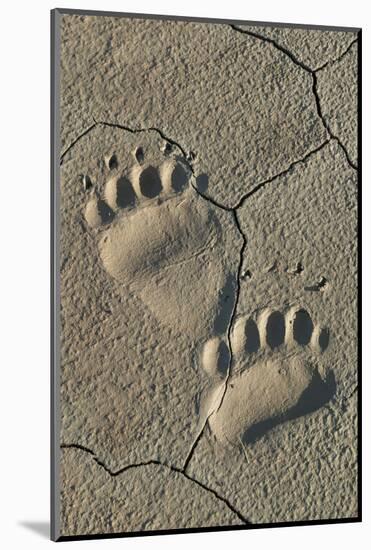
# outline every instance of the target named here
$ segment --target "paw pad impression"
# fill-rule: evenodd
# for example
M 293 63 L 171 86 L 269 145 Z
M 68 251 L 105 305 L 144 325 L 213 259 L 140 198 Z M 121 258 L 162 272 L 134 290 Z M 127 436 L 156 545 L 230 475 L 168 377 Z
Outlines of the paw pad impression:
M 129 173 L 120 173 L 119 162 L 115 154 L 106 158 L 105 163 L 110 175 L 106 182 L 103 197 L 98 197 L 94 190 L 85 210 L 85 219 L 91 228 L 96 229 L 112 222 L 115 217 L 122 211 L 129 211 L 153 199 L 160 199 L 164 200 L 184 191 L 191 175 L 191 170 L 182 157 L 168 157 L 158 166 L 145 162 L 143 149 L 138 147 L 134 155 L 137 161 Z M 89 182 L 89 186 L 83 184 L 86 190 L 93 187 L 90 177 L 86 175 L 83 179 L 84 182 Z

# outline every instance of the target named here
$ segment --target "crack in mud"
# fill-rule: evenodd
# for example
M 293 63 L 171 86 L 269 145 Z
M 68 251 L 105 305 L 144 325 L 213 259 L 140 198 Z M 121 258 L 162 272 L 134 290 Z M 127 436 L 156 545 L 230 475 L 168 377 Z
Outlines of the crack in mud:
M 358 41 L 358 37 L 350 43 L 345 51 L 337 58 L 333 60 L 330 60 L 323 65 L 316 69 L 312 69 L 300 60 L 288 49 L 277 42 L 273 39 L 266 37 L 255 32 L 246 29 L 242 29 L 237 26 L 232 24 L 230 26 L 234 31 L 251 36 L 260 40 L 268 43 L 288 57 L 292 62 L 312 76 L 313 82 L 312 90 L 314 95 L 318 115 L 325 129 L 332 139 L 335 139 L 343 150 L 345 154 L 348 164 L 355 170 L 357 170 L 357 166 L 350 160 L 350 156 L 345 146 L 337 136 L 332 131 L 328 123 L 325 119 L 322 112 L 317 87 L 317 77 L 316 73 L 324 69 L 327 65 L 336 63 L 342 60 L 346 54 L 350 51 L 351 47 Z
M 181 152 L 185 158 L 188 158 L 192 152 L 187 152 L 180 144 L 163 133 L 163 131 L 156 127 L 140 128 L 132 128 L 128 126 L 122 125 L 115 123 L 111 123 L 104 121 L 96 121 L 96 124 L 99 125 L 117 128 L 125 130 L 133 134 L 139 133 L 143 133 L 151 131 L 157 132 L 164 141 L 166 141 L 172 145 L 176 146 Z
M 318 84 L 316 72 L 312 72 L 313 84 L 312 88 L 316 103 L 317 112 L 322 121 L 323 125 L 328 133 L 332 139 L 336 140 L 339 145 L 342 149 L 345 155 L 346 159 L 348 163 L 353 169 L 357 171 L 357 167 L 350 159 L 349 153 L 344 145 L 341 141 L 332 131 L 328 123 L 323 115 L 321 106 L 320 99 L 317 88 L 317 82 Z
M 322 149 L 328 144 L 329 144 L 332 138 L 329 138 L 316 148 L 312 150 L 303 157 L 291 163 L 289 167 L 283 171 L 262 182 L 258 184 L 250 191 L 241 197 L 239 201 L 233 208 L 233 210 L 238 210 L 243 204 L 246 200 L 268 184 L 285 175 L 291 172 L 297 164 L 304 163 L 313 155 L 320 151 Z
M 178 474 L 212 494 L 215 498 L 221 502 L 245 524 L 252 523 L 233 506 L 229 500 L 199 480 L 187 473 L 188 467 L 195 453 L 197 447 L 204 433 L 212 414 L 217 414 L 223 404 L 231 377 L 234 359 L 231 343 L 231 335 L 240 300 L 242 273 L 244 262 L 244 256 L 248 241 L 241 227 L 238 212 L 248 198 L 279 178 L 292 172 L 297 165 L 305 162 L 335 139 L 344 154 L 349 167 L 357 171 L 357 165 L 351 161 L 348 151 L 339 138 L 332 131 L 322 112 L 321 100 L 318 91 L 318 82 L 317 73 L 323 70 L 328 66 L 340 62 L 358 41 L 358 37 L 351 42 L 338 58 L 329 60 L 318 68 L 312 69 L 296 57 L 291 51 L 274 40 L 252 31 L 242 29 L 232 23 L 230 27 L 235 31 L 268 43 L 286 56 L 296 65 L 312 76 L 312 93 L 314 97 L 317 113 L 328 136 L 321 144 L 307 153 L 301 158 L 293 161 L 286 169 L 259 183 L 252 189 L 243 195 L 234 206 L 228 207 L 200 191 L 192 180 L 191 184 L 194 190 L 198 195 L 218 208 L 232 213 L 236 227 L 242 238 L 242 243 L 239 253 L 239 262 L 236 277 L 235 300 L 227 331 L 227 337 L 230 354 L 227 373 L 224 383 L 224 388 L 218 404 L 207 416 L 205 422 L 194 440 L 186 457 L 182 468 L 167 464 L 155 459 L 127 465 L 117 470 L 112 470 L 101 460 L 97 456 L 94 451 L 78 443 L 61 443 L 61 449 L 76 449 L 87 454 L 111 477 L 116 477 L 132 469 L 148 466 L 154 466 L 161 467 Z M 134 128 L 121 124 L 96 120 L 92 117 L 93 123 L 79 134 L 64 150 L 59 157 L 61 166 L 66 156 L 82 138 L 99 126 L 117 128 L 133 134 L 153 131 L 157 133 L 163 140 L 177 148 L 187 161 L 191 171 L 195 176 L 192 164 L 194 153 L 187 151 L 180 143 L 169 137 L 159 128 L 153 126 L 146 128 Z M 349 400 L 357 389 L 356 387 L 348 397 Z M 242 442 L 242 451 L 246 452 Z
M 222 404 L 227 391 L 229 381 L 231 376 L 231 372 L 233 361 L 233 357 L 231 341 L 231 333 L 239 301 L 241 285 L 240 283 L 242 275 L 242 269 L 244 261 L 244 252 L 247 245 L 247 239 L 243 232 L 238 219 L 238 215 L 236 209 L 228 209 L 233 212 L 234 221 L 243 241 L 240 251 L 240 259 L 236 277 L 236 292 L 234 306 L 228 328 L 227 335 L 228 345 L 230 353 L 229 361 L 226 379 L 224 385 L 224 389 L 218 405 L 207 417 L 201 430 L 193 444 L 185 462 L 183 470 L 185 472 L 192 458 L 198 444 L 204 432 L 210 417 L 218 412 Z M 203 197 L 207 200 L 207 197 Z
M 358 37 L 351 42 L 343 53 L 337 58 L 328 60 L 327 62 L 315 69 L 313 69 L 313 72 L 318 72 L 322 70 L 328 66 L 336 63 L 341 61 L 346 55 L 350 50 L 354 44 L 358 42 Z
M 227 335 L 228 345 L 230 354 L 226 379 L 224 385 L 224 389 L 218 405 L 216 408 L 209 413 L 186 458 L 183 468 L 184 472 L 185 472 L 190 462 L 207 425 L 210 417 L 218 412 L 223 402 L 227 390 L 228 384 L 231 374 L 231 370 L 233 362 L 233 358 L 231 342 L 231 334 L 238 305 L 240 293 L 240 283 L 244 258 L 244 252 L 247 245 L 247 240 L 242 230 L 238 218 L 237 210 L 231 209 L 230 210 L 233 214 L 235 224 L 243 240 L 243 241 L 240 251 L 240 258 L 236 278 L 236 289 L 234 306 L 228 326 Z M 207 201 L 207 197 L 203 197 Z
M 164 466 L 182 474 L 205 489 L 213 493 L 216 497 L 225 502 L 227 506 L 239 516 L 242 521 L 249 522 L 222 497 L 195 479 L 191 478 L 186 472 L 197 446 L 203 435 L 211 415 L 217 412 L 222 405 L 227 389 L 231 374 L 233 359 L 231 344 L 231 333 L 239 301 L 244 255 L 248 240 L 242 230 L 238 217 L 238 210 L 246 200 L 268 184 L 282 176 L 292 171 L 297 164 L 306 162 L 310 157 L 318 152 L 328 144 L 332 139 L 336 140 L 344 152 L 349 165 L 356 169 L 351 163 L 345 149 L 337 137 L 331 134 L 330 130 L 325 126 L 330 136 L 327 140 L 301 158 L 292 162 L 288 168 L 255 186 L 252 190 L 242 196 L 235 206 L 229 207 L 204 194 L 191 182 L 193 189 L 200 197 L 221 209 L 232 213 L 236 227 L 243 240 L 240 252 L 240 259 L 236 279 L 236 294 L 234 306 L 228 328 L 227 335 L 230 357 L 224 389 L 218 406 L 209 414 L 191 446 L 186 458 L 182 469 L 167 465 L 153 460 L 148 462 L 128 466 L 116 472 L 111 472 L 104 463 L 100 461 L 91 450 L 78 444 L 68 445 L 62 445 L 62 448 L 78 448 L 92 455 L 95 461 L 112 476 L 116 476 L 130 468 L 153 464 Z M 157 132 L 165 141 L 178 148 L 187 161 L 194 177 L 195 173 L 190 160 L 190 155 L 180 143 L 164 134 L 162 130 L 156 127 L 142 128 L 134 128 L 124 125 L 94 120 L 94 123 L 81 133 L 65 150 L 61 156 L 61 165 L 65 156 L 81 138 L 98 126 L 106 126 L 121 129 L 133 134 L 151 131 Z M 314 72 L 310 71 L 313 76 L 313 91 L 315 96 L 318 113 L 325 125 L 321 112 L 318 95 L 316 91 L 316 77 Z M 279 48 L 285 53 L 285 49 Z M 289 56 L 296 62 L 295 58 Z M 249 32 L 247 34 L 256 35 Z M 273 43 L 274 41 L 266 40 Z
M 89 454 L 96 463 L 108 474 L 112 477 L 115 477 L 131 469 L 152 465 L 163 467 L 173 472 L 180 474 L 190 481 L 196 484 L 205 490 L 213 494 L 215 498 L 224 503 L 243 523 L 248 524 L 250 523 L 227 499 L 195 478 L 192 477 L 182 469 L 161 462 L 157 460 L 150 460 L 145 462 L 132 464 L 126 466 L 118 470 L 114 471 L 110 470 L 104 462 L 98 459 L 94 452 L 87 447 L 79 444 L 61 444 L 61 449 L 77 449 Z
M 97 126 L 97 124 L 94 120 L 94 123 L 92 124 L 87 128 L 72 141 L 65 149 L 61 154 L 60 157 L 60 163 L 62 166 L 64 158 L 66 155 L 78 142 L 81 139 Z
M 160 135 L 162 139 L 179 148 L 185 158 L 189 158 L 191 152 L 187 153 L 183 147 L 178 143 L 164 134 L 160 129 L 156 127 L 140 128 L 134 128 L 116 123 L 112 123 L 104 121 L 98 121 L 93 118 L 94 122 L 87 128 L 67 146 L 65 150 L 61 153 L 60 160 L 60 164 L 63 164 L 63 160 L 66 155 L 78 142 L 82 138 L 95 128 L 99 126 L 104 126 L 116 128 L 128 131 L 130 133 L 134 134 L 139 133 L 143 133 L 151 131 L 155 131 Z
M 218 201 L 202 192 L 191 182 L 192 187 L 202 198 L 212 203 L 213 205 L 226 211 L 233 212 L 241 207 L 242 203 L 249 197 L 254 194 L 266 185 L 283 175 L 291 171 L 295 165 L 306 161 L 312 155 L 319 151 L 333 139 L 337 142 L 344 152 L 347 162 L 353 169 L 357 170 L 357 167 L 350 161 L 349 156 L 345 148 L 337 137 L 330 132 L 325 125 L 325 127 L 330 136 L 320 145 L 299 159 L 292 162 L 289 167 L 258 184 L 250 191 L 243 195 L 235 205 L 230 207 L 226 206 Z M 158 133 L 162 138 L 178 148 L 186 159 L 189 158 L 189 154 L 180 143 L 167 136 L 158 128 L 154 127 L 134 129 L 128 126 L 112 123 L 100 121 L 96 121 L 81 133 L 65 150 L 61 155 L 60 162 L 63 165 L 63 160 L 66 155 L 74 146 L 82 138 L 99 125 L 112 127 L 121 129 L 133 134 L 154 131 Z M 314 90 L 316 85 L 314 79 L 313 84 L 313 89 L 316 100 L 317 112 L 323 121 L 318 95 Z M 194 170 L 190 160 L 187 161 L 192 174 L 194 175 Z
M 234 208 L 233 212 L 234 220 L 237 228 L 239 232 L 242 237 L 243 241 L 240 251 L 240 259 L 237 274 L 236 281 L 237 279 L 236 297 L 233 311 L 232 312 L 230 323 L 228 329 L 228 334 L 227 336 L 230 353 L 230 357 L 227 374 L 225 382 L 224 390 L 222 395 L 218 406 L 212 414 L 216 414 L 222 405 L 227 391 L 228 385 L 231 375 L 231 370 L 233 362 L 233 358 L 231 340 L 231 333 L 238 305 L 240 294 L 241 286 L 240 282 L 244 260 L 244 253 L 247 245 L 247 241 L 246 237 L 243 232 L 238 218 L 238 213 Z
M 242 29 L 236 25 L 232 24 L 230 26 L 233 30 L 242 34 L 245 34 L 266 42 L 272 45 L 287 56 L 297 65 L 303 69 L 308 72 L 312 72 L 311 68 L 302 62 L 289 50 L 275 41 L 275 40 L 264 36 L 260 34 L 250 30 Z

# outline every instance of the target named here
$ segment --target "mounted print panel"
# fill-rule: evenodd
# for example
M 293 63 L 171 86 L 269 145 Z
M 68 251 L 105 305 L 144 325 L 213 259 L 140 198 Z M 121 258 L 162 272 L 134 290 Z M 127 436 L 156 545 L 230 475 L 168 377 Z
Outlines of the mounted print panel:
M 360 520 L 358 447 L 358 334 L 357 319 L 358 249 L 357 245 L 359 98 L 360 30 L 58 10 L 52 12 L 53 70 L 52 74 L 53 218 L 52 525 L 54 540 L 297 524 Z

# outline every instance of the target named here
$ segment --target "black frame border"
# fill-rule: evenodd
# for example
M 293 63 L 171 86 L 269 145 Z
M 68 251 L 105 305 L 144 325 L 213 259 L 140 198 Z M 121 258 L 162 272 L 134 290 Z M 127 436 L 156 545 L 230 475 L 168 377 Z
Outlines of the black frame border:
M 50 439 L 51 459 L 50 472 L 51 482 L 50 505 L 50 539 L 56 542 L 121 538 L 228 531 L 233 531 L 300 526 L 310 526 L 355 523 L 362 522 L 362 371 L 361 367 L 362 347 L 361 337 L 362 331 L 362 307 L 361 298 L 362 276 L 362 93 L 362 29 L 357 27 L 345 27 L 308 24 L 282 23 L 227 19 L 104 11 L 57 8 L 50 11 L 51 17 L 50 69 L 51 75 L 50 119 L 51 169 L 50 253 L 51 257 L 51 309 L 50 313 L 51 323 L 51 376 Z M 327 519 L 255 524 L 148 531 L 136 531 L 117 533 L 103 533 L 69 536 L 60 535 L 60 496 L 59 483 L 60 461 L 60 445 L 59 441 L 60 429 L 60 356 L 59 352 L 60 318 L 59 254 L 60 202 L 59 192 L 60 180 L 60 52 L 60 20 L 62 15 L 75 15 L 180 21 L 219 24 L 227 24 L 326 31 L 357 32 L 358 36 L 357 81 L 357 96 L 358 108 L 357 112 L 358 194 L 358 218 L 357 223 L 358 245 L 358 286 L 357 293 L 358 337 L 358 426 L 358 488 L 358 515 L 353 518 Z

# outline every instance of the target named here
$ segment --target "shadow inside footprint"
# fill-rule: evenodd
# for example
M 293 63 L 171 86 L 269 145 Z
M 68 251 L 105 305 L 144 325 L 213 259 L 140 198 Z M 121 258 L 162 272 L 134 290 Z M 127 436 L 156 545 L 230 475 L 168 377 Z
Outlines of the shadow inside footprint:
M 278 347 L 284 342 L 285 334 L 285 319 L 281 312 L 275 310 L 269 317 L 267 322 L 266 333 L 266 337 L 267 343 L 272 350 Z
M 331 370 L 324 382 L 317 371 L 315 372 L 312 381 L 303 393 L 296 405 L 289 410 L 283 415 L 270 418 L 251 426 L 245 433 L 243 437 L 243 444 L 253 444 L 262 437 L 269 431 L 284 422 L 295 419 L 314 412 L 322 407 L 332 399 L 336 392 L 336 382 L 334 374 Z
M 196 186 L 198 190 L 202 193 L 207 191 L 209 182 L 209 179 L 207 174 L 203 173 L 196 177 Z
M 303 346 L 307 345 L 310 341 L 313 332 L 314 326 L 310 316 L 306 311 L 302 309 L 297 312 L 294 319 L 293 324 L 293 336 L 295 340 L 299 345 Z
M 324 330 L 323 328 L 319 336 L 319 345 L 322 352 L 324 352 L 327 348 L 329 344 L 329 338 L 330 334 L 328 329 L 325 328 Z
M 153 198 L 159 195 L 162 189 L 162 185 L 161 180 L 156 169 L 152 166 L 149 166 L 141 172 L 139 179 L 140 188 L 143 196 L 149 198 Z
M 107 224 L 111 222 L 114 216 L 113 210 L 102 200 L 98 200 L 97 204 L 97 208 L 102 224 Z
M 259 331 L 255 323 L 252 319 L 248 319 L 246 323 L 245 331 L 246 341 L 245 349 L 248 354 L 254 353 L 258 351 L 260 347 L 260 338 Z
M 131 183 L 128 179 L 124 177 L 120 177 L 117 182 L 117 195 L 116 199 L 118 207 L 123 208 L 130 206 L 134 206 L 136 200 L 136 196 L 133 188 Z
M 229 325 L 233 310 L 235 301 L 236 283 L 233 275 L 229 274 L 227 278 L 226 283 L 220 293 L 218 303 L 218 310 L 216 318 L 214 324 L 214 330 L 217 335 L 224 334 L 227 330 Z

